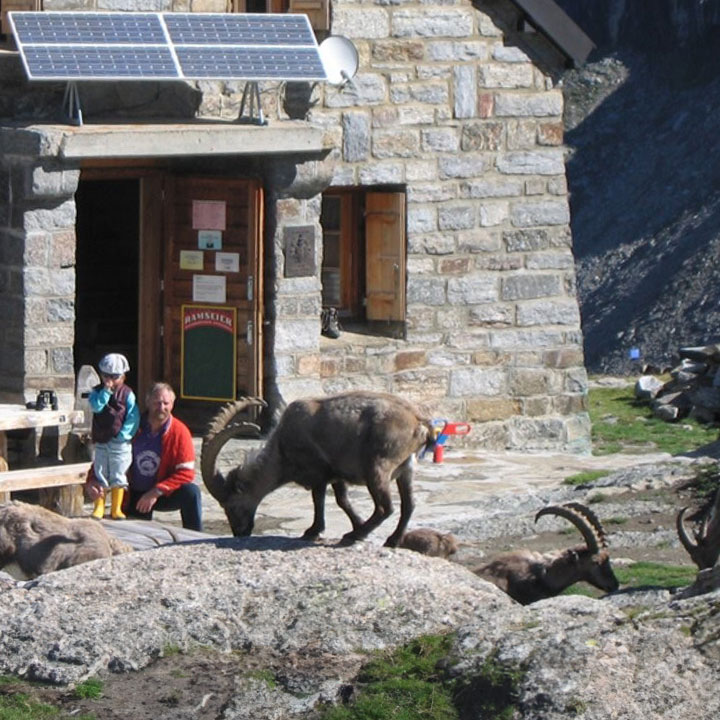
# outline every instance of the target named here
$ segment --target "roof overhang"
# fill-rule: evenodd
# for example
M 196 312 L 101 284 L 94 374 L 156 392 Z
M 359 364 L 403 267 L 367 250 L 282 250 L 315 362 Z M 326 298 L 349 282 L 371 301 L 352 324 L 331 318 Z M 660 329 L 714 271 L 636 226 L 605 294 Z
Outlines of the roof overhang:
M 5 155 L 15 155 L 59 158 L 70 161 L 134 158 L 161 158 L 166 157 L 322 154 L 333 148 L 325 130 L 301 121 L 276 121 L 266 126 L 248 124 L 215 122 L 184 124 L 178 123 L 156 124 L 105 124 L 74 126 L 41 124 L 20 126 L 6 126 L 0 129 L 0 147 Z
M 569 59 L 576 65 L 582 65 L 595 46 L 593 42 L 554 0 L 511 0 L 523 13 L 527 22 L 546 37 Z

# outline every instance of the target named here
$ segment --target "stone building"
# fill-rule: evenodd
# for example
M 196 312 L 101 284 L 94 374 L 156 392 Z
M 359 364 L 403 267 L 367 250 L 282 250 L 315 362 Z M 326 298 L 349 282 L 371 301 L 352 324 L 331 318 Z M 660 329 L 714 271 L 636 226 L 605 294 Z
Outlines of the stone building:
M 129 382 L 141 396 L 154 379 L 165 378 L 178 389 L 178 413 L 199 431 L 208 413 L 231 396 L 262 395 L 275 407 L 300 396 L 357 388 L 389 391 L 429 404 L 435 416 L 473 424 L 466 442 L 481 447 L 588 451 L 590 433 L 564 163 L 560 72 L 568 61 L 585 59 L 590 41 L 549 1 L 451 0 L 436 4 L 402 0 L 335 0 L 304 5 L 290 0 L 290 10 L 311 11 L 319 41 L 329 34 L 347 36 L 358 50 L 359 70 L 351 82 L 339 87 L 322 82 L 260 82 L 256 97 L 266 125 L 247 117 L 246 84 L 238 81 L 77 83 L 82 124 L 62 118 L 64 83 L 28 81 L 10 35 L 0 63 L 4 91 L 0 100 L 0 304 L 5 318 L 0 330 L 0 401 L 25 402 L 41 388 L 54 388 L 65 406 L 73 402 L 76 372 L 108 350 L 126 353 L 132 366 Z M 43 12 L 127 10 L 120 0 L 44 0 Z M 226 12 L 226 3 L 165 1 L 152 12 Z M 321 307 L 336 307 L 342 331 L 337 339 L 321 335 Z M 273 5 L 235 10 L 286 10 Z

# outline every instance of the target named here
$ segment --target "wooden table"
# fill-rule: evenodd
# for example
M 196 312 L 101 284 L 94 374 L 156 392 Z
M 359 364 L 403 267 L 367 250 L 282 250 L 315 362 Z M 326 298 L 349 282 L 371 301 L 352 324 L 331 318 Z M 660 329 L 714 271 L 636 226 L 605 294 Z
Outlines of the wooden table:
M 8 500 L 10 490 L 42 488 L 56 488 L 68 485 L 78 486 L 81 470 L 80 463 L 73 466 L 63 466 L 58 464 L 57 450 L 54 458 L 50 457 L 51 465 L 57 465 L 57 474 L 48 468 L 43 468 L 42 472 L 34 473 L 33 469 L 7 470 L 7 431 L 52 428 L 60 429 L 83 423 L 84 413 L 80 410 L 31 410 L 21 405 L 7 404 L 0 404 L 0 502 Z M 76 502 L 58 499 L 61 489 L 55 491 L 54 502 L 66 509 L 73 506 Z

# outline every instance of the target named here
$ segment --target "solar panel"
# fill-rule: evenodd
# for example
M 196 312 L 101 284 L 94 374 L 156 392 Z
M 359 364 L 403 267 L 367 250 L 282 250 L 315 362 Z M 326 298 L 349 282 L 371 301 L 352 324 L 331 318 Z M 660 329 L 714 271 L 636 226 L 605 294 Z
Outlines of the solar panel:
M 184 76 L 190 78 L 227 78 L 257 80 L 325 79 L 325 73 L 318 56 L 309 49 L 275 48 L 270 52 L 262 48 L 243 48 L 182 46 L 177 48 L 177 56 Z
M 34 79 L 67 79 L 71 77 L 76 80 L 91 79 L 178 79 L 174 60 L 168 48 L 147 46 L 143 47 L 109 46 L 102 47 L 57 45 L 43 47 L 39 46 L 28 46 L 25 55 L 30 76 Z
M 163 26 L 157 13 L 82 13 L 60 12 L 12 12 L 12 19 L 17 39 L 23 44 L 126 44 L 167 44 Z
M 28 77 L 34 80 L 132 80 L 161 79 L 288 80 L 327 80 L 315 37 L 307 17 L 299 14 L 250 14 L 35 12 L 9 12 L 8 16 Z
M 172 42 L 178 45 L 189 44 L 218 45 L 303 45 L 311 47 L 317 45 L 314 34 L 306 16 L 294 14 L 216 14 L 168 13 L 163 16 Z

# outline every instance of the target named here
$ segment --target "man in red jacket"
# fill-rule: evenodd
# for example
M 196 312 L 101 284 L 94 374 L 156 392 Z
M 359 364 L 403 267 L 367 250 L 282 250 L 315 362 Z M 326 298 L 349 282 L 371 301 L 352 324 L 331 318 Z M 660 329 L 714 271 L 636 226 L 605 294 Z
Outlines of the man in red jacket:
M 200 488 L 194 483 L 195 452 L 191 434 L 187 426 L 172 415 L 175 399 L 175 394 L 170 384 L 158 382 L 154 384 L 147 396 L 146 413 L 142 416 L 139 429 L 133 440 L 133 459 L 129 474 L 129 499 L 127 516 L 151 520 L 153 511 L 167 511 L 180 510 L 183 527 L 202 532 L 202 509 Z M 88 495 L 94 500 L 101 490 L 98 483 L 91 477 L 86 485 Z

